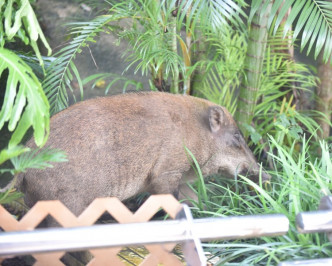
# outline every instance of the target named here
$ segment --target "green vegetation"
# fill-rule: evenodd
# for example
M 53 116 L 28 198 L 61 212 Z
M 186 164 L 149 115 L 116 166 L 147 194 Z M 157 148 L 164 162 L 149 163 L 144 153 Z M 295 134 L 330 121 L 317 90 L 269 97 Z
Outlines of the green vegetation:
M 177 1 L 149 0 L 107 1 L 84 1 L 104 14 L 96 16 L 92 21 L 71 23 L 69 33 L 71 41 L 51 58 L 41 57 L 37 44 L 38 39 L 51 52 L 28 0 L 12 0 L 0 3 L 0 78 L 7 80 L 1 90 L 5 90 L 4 99 L 0 112 L 0 129 L 5 127 L 14 132 L 6 148 L 0 152 L 0 164 L 11 161 L 10 167 L 0 168 L 0 173 L 10 173 L 15 176 L 29 167 L 44 168 L 50 166 L 48 162 L 60 162 L 65 159 L 62 153 L 48 150 L 39 153 L 32 151 L 20 144 L 28 129 L 32 127 L 36 145 L 40 147 L 46 142 L 49 132 L 49 116 L 67 107 L 72 80 L 77 79 L 83 99 L 83 86 L 95 86 L 100 80 L 111 79 L 106 86 L 106 93 L 120 80 L 125 81 L 124 92 L 128 85 L 140 90 L 143 86 L 138 82 L 108 73 L 99 73 L 82 80 L 73 60 L 86 47 L 97 41 L 100 34 L 115 34 L 120 42 L 125 41 L 129 43 L 129 49 L 125 55 L 129 68 L 134 68 L 136 72 L 148 76 L 151 90 L 156 90 L 192 94 L 203 97 L 226 107 L 237 118 L 249 144 L 273 177 L 270 190 L 266 190 L 241 175 L 230 181 L 212 177 L 204 183 L 197 164 L 198 184 L 192 188 L 197 190 L 199 200 L 192 209 L 197 217 L 279 213 L 285 214 L 291 222 L 290 231 L 286 236 L 204 244 L 205 248 L 215 255 L 221 258 L 220 263 L 265 265 L 287 260 L 332 257 L 331 246 L 324 234 L 299 235 L 294 223 L 297 212 L 316 210 L 322 196 L 331 194 L 332 169 L 330 140 L 319 141 L 321 123 L 330 127 L 330 110 L 324 114 L 314 109 L 314 100 L 320 102 L 319 96 L 313 92 L 319 82 L 313 67 L 297 62 L 293 57 L 295 44 L 302 50 L 313 53 L 315 60 L 320 53 L 324 63 L 328 62 L 332 52 L 332 5 L 330 1 L 298 0 L 282 1 L 254 0 L 250 2 L 242 0 L 214 1 L 198 0 Z M 20 42 L 31 47 L 32 52 L 28 56 L 9 48 L 8 43 Z M 13 200 L 19 196 L 10 192 L 10 186 L 0 196 L 0 203 Z
M 264 237 L 252 239 L 203 244 L 206 249 L 220 258 L 219 264 L 228 263 L 236 265 L 240 262 L 244 265 L 277 265 L 280 261 L 332 257 L 331 245 L 325 234 L 298 234 L 295 225 L 295 217 L 300 212 L 317 210 L 322 197 L 331 194 L 331 176 L 332 172 L 331 149 L 325 142 L 320 142 L 321 155 L 317 157 L 310 152 L 310 141 L 303 137 L 301 139 L 301 152 L 296 151 L 296 140 L 291 147 L 290 150 L 286 149 L 271 137 L 270 145 L 276 149 L 272 159 L 274 170 L 270 172 L 273 176 L 270 190 L 265 190 L 262 185 L 258 185 L 240 175 L 236 181 L 211 179 L 205 186 L 204 190 L 200 182 L 197 187 L 198 191 L 207 190 L 208 200 L 201 193 L 199 201 L 204 205 L 204 209 L 197 203 L 194 209 L 194 215 L 200 217 L 212 216 L 218 217 L 280 213 L 288 217 L 290 224 L 290 229 L 287 235 L 276 237 Z
M 18 193 L 11 191 L 18 174 L 27 168 L 18 163 L 14 164 L 14 161 L 19 162 L 28 156 L 31 160 L 26 164 L 34 167 L 43 168 L 50 165 L 46 162 L 60 162 L 65 160 L 63 153 L 54 151 L 52 155 L 46 152 L 39 153 L 34 159 L 31 155 L 35 155 L 35 151 L 29 149 L 21 144 L 23 138 L 32 126 L 35 144 L 40 147 L 44 145 L 47 140 L 49 132 L 49 102 L 43 90 L 41 83 L 36 74 L 25 60 L 29 59 L 18 52 L 6 48 L 7 44 L 20 41 L 32 48 L 36 58 L 43 70 L 44 63 L 37 44 L 39 38 L 47 49 L 50 55 L 51 50 L 45 38 L 32 8 L 28 0 L 11 0 L 6 2 L 0 1 L 0 18 L 1 22 L 0 35 L 0 75 L 4 82 L 5 86 L 1 86 L 1 90 L 5 90 L 3 102 L 0 112 L 0 130 L 6 126 L 8 130 L 13 132 L 6 148 L 0 151 L 0 165 L 9 160 L 11 161 L 13 168 L 0 168 L 0 174 L 7 173 L 11 173 L 13 177 L 13 182 L 10 182 L 0 193 L 0 203 L 8 202 L 9 199 L 14 199 L 18 197 Z M 39 164 L 35 164 L 38 160 Z

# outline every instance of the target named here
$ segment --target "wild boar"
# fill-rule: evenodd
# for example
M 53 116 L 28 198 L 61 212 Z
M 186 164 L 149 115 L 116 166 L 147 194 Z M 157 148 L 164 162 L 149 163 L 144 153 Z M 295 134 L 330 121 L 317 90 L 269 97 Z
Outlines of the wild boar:
M 176 95 L 166 93 L 149 92 L 145 93 L 134 93 L 109 97 L 92 99 L 78 103 L 59 113 L 51 118 L 51 131 L 47 145 L 66 151 L 69 162 L 56 164 L 54 168 L 43 170 L 28 170 L 18 184 L 20 190 L 25 193 L 25 201 L 29 207 L 39 200 L 59 199 L 78 216 L 96 197 L 114 196 L 124 200 L 145 191 L 155 194 L 172 193 L 177 197 L 187 193 L 186 182 L 196 176 L 187 177 L 192 167 L 185 150 L 185 146 L 192 152 L 200 166 L 204 176 L 218 173 L 231 177 L 237 174 L 247 175 L 254 181 L 258 181 L 260 168 L 231 115 L 225 108 L 203 99 L 190 96 Z M 271 177 L 263 171 L 261 175 L 264 182 Z M 31 139 L 28 145 L 33 145 Z

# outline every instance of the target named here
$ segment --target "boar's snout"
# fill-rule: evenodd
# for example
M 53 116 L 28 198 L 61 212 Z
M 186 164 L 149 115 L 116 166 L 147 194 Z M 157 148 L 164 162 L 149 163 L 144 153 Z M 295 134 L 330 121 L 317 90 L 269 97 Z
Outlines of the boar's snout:
M 261 172 L 261 176 L 262 184 L 269 184 L 271 179 L 271 175 L 267 173 L 263 170 Z M 258 177 L 259 179 L 259 174 Z M 258 181 L 259 183 L 259 180 Z
M 264 171 L 262 171 L 262 182 L 265 183 L 270 182 L 271 178 L 271 175 L 267 173 Z
M 259 164 L 256 164 L 251 167 L 247 168 L 243 168 L 240 173 L 242 175 L 246 176 L 253 181 L 258 184 L 260 181 L 260 177 L 263 184 L 265 183 L 269 183 L 271 179 L 271 178 L 270 174 L 269 174 L 262 169 L 263 170 L 259 170 L 261 169 Z

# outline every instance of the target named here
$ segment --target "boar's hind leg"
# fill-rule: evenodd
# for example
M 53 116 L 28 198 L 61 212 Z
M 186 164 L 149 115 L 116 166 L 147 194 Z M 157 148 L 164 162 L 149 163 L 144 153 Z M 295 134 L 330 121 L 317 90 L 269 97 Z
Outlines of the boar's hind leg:
M 151 179 L 149 185 L 149 192 L 152 194 L 172 194 L 177 198 L 178 198 L 179 192 L 179 186 L 182 175 L 182 174 L 178 172 L 173 171 L 171 172 L 167 172 L 163 173 L 156 177 Z

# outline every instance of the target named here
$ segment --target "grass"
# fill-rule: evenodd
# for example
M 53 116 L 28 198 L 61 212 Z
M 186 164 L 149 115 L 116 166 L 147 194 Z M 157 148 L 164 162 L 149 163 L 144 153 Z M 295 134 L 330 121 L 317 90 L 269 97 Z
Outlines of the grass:
M 208 200 L 205 200 L 205 196 L 197 193 L 204 205 L 204 209 L 197 205 L 192 210 L 195 217 L 217 216 L 221 217 L 245 215 L 281 213 L 287 216 L 290 222 L 289 232 L 285 236 L 271 237 L 264 237 L 253 239 L 217 242 L 204 244 L 204 249 L 219 257 L 219 264 L 238 265 L 275 265 L 282 261 L 288 261 L 332 257 L 332 251 L 331 246 L 325 234 L 299 234 L 296 229 L 295 221 L 297 213 L 317 210 L 321 198 L 326 195 L 331 195 L 332 183 L 332 175 L 331 148 L 324 142 L 320 142 L 320 156 L 316 157 L 311 156 L 310 147 L 310 142 L 303 137 L 300 152 L 295 148 L 295 144 L 286 150 L 271 137 L 270 145 L 276 153 L 269 155 L 273 158 L 274 168 L 270 173 L 272 176 L 271 189 L 267 190 L 243 176 L 239 176 L 237 180 L 210 179 L 206 184 L 199 182 L 197 191 L 205 191 L 200 186 L 204 186 L 208 194 Z

